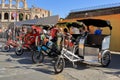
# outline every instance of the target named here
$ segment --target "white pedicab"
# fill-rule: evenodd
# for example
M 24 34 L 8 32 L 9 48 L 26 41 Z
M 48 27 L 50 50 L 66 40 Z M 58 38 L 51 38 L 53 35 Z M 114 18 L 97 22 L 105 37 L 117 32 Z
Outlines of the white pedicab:
M 82 26 L 86 26 L 88 29 L 89 31 L 89 26 L 92 26 L 90 25 L 97 27 L 105 28 L 108 27 L 110 31 L 109 30 L 109 34 L 104 34 L 98 35 L 86 33 L 81 35 L 85 35 L 84 36 L 80 36 L 78 33 L 77 35 L 81 37 L 79 40 L 79 42 L 74 42 L 75 44 L 72 50 L 72 51 L 67 49 L 66 47 L 65 49 L 64 40 L 64 36 L 63 39 L 63 44 L 62 48 L 61 53 L 56 61 L 54 66 L 55 72 L 55 73 L 59 73 L 62 72 L 65 66 L 65 61 L 64 59 L 66 58 L 73 63 L 73 66 L 75 66 L 74 63 L 79 61 L 84 62 L 93 62 L 102 63 L 100 64 L 104 67 L 108 66 L 111 60 L 111 56 L 109 48 L 111 33 L 112 27 L 109 21 L 102 20 L 98 19 L 82 19 L 84 20 L 80 20 L 77 22 L 81 22 L 85 25 Z M 73 36 L 74 38 L 74 35 Z

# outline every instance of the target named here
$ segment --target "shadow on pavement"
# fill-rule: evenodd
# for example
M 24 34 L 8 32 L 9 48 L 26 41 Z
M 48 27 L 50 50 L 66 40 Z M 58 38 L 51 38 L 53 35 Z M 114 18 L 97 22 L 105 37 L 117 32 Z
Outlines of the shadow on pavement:
M 45 59 L 43 63 L 35 64 L 31 63 L 31 61 L 27 59 L 28 60 L 24 59 L 21 59 L 16 61 L 19 62 L 21 65 L 19 66 L 15 66 L 12 68 L 18 68 L 22 69 L 22 68 L 26 69 L 30 69 L 40 72 L 47 74 L 49 74 L 53 75 L 54 73 L 53 64 L 50 59 Z M 29 64 L 34 64 L 32 65 L 28 65 Z M 27 64 L 26 65 L 22 65 L 23 64 Z
M 105 72 L 103 73 L 114 75 L 120 78 L 120 71 L 115 71 L 117 72 Z
M 23 64 L 33 64 L 32 60 L 28 58 L 25 58 L 17 60 L 18 63 Z
M 19 58 L 23 57 L 21 58 L 26 57 L 24 58 L 28 57 L 31 57 L 32 55 L 32 53 L 30 52 L 23 52 L 23 54 L 19 56 L 16 55 L 14 51 L 14 54 L 10 54 L 11 57 L 14 58 Z
M 75 66 L 73 66 L 72 62 L 71 62 L 67 60 L 65 60 L 65 68 L 74 68 L 80 70 L 81 70 L 89 68 L 88 64 L 80 62 L 75 62 Z
M 54 73 L 55 72 L 49 69 L 41 68 L 31 68 L 37 71 L 42 72 L 46 74 L 50 74 L 53 75 Z
M 110 65 L 106 68 L 112 69 L 108 71 L 104 71 L 104 73 L 117 76 L 119 79 L 120 77 L 120 54 L 112 54 L 112 59 Z M 111 70 L 114 69 L 116 70 Z
M 33 64 L 31 57 L 32 54 L 29 52 L 25 52 L 20 56 L 18 56 L 14 53 L 11 54 L 10 52 L 5 52 L 5 54 L 11 56 L 5 60 L 7 61 L 5 62 L 10 62 L 15 61 L 21 64 Z
M 111 57 L 112 58 L 111 61 L 110 66 L 109 64 L 108 68 L 116 69 L 119 69 L 120 71 L 120 54 L 112 54 Z
M 109 74 L 114 74 L 118 76 L 120 75 L 120 70 L 119 72 L 120 68 L 120 54 L 112 54 L 111 57 L 112 55 L 112 59 L 110 65 L 107 67 L 103 67 L 99 65 L 96 65 L 92 64 L 92 65 L 85 63 L 78 62 L 74 63 L 78 66 L 77 67 L 76 69 L 80 70 L 87 69 L 93 67 L 93 68 L 96 67 L 100 68 L 103 69 L 101 68 L 106 69 L 110 69 L 108 70 L 110 71 L 105 71 L 103 70 L 104 73 Z M 22 66 L 23 65 L 14 67 L 17 68 L 22 68 L 20 67 L 28 69 L 33 69 L 33 70 L 42 72 L 48 74 L 54 74 L 54 67 L 53 69 L 54 62 L 51 62 L 54 60 L 51 58 L 45 57 L 45 59 L 42 64 L 44 65 L 38 64 L 34 67 L 28 66 L 30 65 Z M 15 54 L 9 54 L 11 57 L 17 59 L 16 61 L 21 64 L 33 64 L 32 59 L 31 61 L 31 57 L 32 53 L 25 52 L 23 55 L 19 56 L 18 56 Z M 65 60 L 65 68 L 73 68 L 72 62 L 71 62 L 67 60 Z M 111 69 L 115 69 L 119 71 L 113 71 L 115 72 L 111 71 L 110 70 Z M 6 61 L 11 61 L 9 59 Z
M 112 57 L 111 62 L 108 67 L 102 67 L 101 64 L 93 64 L 95 63 L 91 64 L 92 63 L 88 64 L 90 63 L 84 63 L 80 62 L 74 63 L 78 66 L 77 67 L 76 69 L 80 70 L 89 68 L 94 67 L 92 68 L 96 67 L 101 68 L 112 69 L 116 69 L 120 70 L 120 54 L 112 54 L 111 57 Z M 65 66 L 67 68 L 73 68 L 72 62 L 68 61 L 66 61 Z M 116 73 L 120 73 L 120 72 L 116 72 Z

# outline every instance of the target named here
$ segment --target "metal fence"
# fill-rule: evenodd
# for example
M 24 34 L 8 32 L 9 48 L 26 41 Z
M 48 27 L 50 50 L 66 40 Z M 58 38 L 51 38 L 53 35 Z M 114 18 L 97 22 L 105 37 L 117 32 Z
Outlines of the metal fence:
M 85 11 L 92 10 L 101 9 L 114 7 L 119 7 L 120 6 L 120 2 L 118 3 L 107 4 L 95 6 L 83 8 L 71 10 L 70 12 L 74 12 Z

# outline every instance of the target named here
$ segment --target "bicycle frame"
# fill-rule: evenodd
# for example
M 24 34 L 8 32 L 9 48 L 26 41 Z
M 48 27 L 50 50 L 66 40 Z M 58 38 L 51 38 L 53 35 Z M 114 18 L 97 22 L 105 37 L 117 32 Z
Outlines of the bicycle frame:
M 51 47 L 54 43 L 51 41 L 49 41 L 45 44 L 47 45 L 44 45 L 38 46 L 38 50 L 39 52 L 43 51 L 45 53 L 43 54 L 48 54 L 49 57 L 54 57 L 54 54 L 50 54 L 53 52 L 57 53 L 55 52 L 57 52 L 55 48 L 55 50 Z M 57 54 L 56 53 L 56 55 L 57 55 Z
M 63 58 L 67 58 L 68 60 L 72 62 L 73 66 L 75 66 L 74 63 L 75 62 L 84 60 L 79 57 L 80 56 L 75 55 L 75 53 L 78 49 L 78 45 L 74 45 L 73 50 L 71 51 L 67 49 L 66 49 L 64 44 L 65 38 L 63 36 L 63 40 L 62 45 L 63 46 L 61 51 L 61 55 L 59 57 Z
M 80 35 L 79 43 L 75 44 L 74 43 L 73 50 L 71 51 L 66 47 L 65 42 L 65 36 L 63 36 L 62 47 L 61 54 L 56 61 L 54 66 L 55 72 L 55 73 L 59 73 L 63 71 L 65 64 L 64 58 L 65 58 L 72 62 L 74 67 L 76 67 L 74 63 L 78 61 L 84 62 L 101 63 L 101 64 L 103 67 L 107 67 L 110 64 L 111 60 L 111 55 L 109 50 L 110 38 L 112 27 L 108 21 L 96 19 L 83 19 L 85 20 L 80 20 L 80 21 L 85 28 L 86 26 L 87 31 L 86 29 L 84 33 L 83 32 L 81 37 Z M 104 34 L 98 35 L 92 34 L 88 34 L 89 29 L 89 25 L 90 27 L 91 25 L 96 27 L 100 27 L 105 28 L 103 27 L 108 27 L 110 31 L 110 34 Z M 68 37 L 69 41 L 71 40 Z M 77 56 L 76 54 L 77 52 Z M 79 26 L 78 27 L 79 29 Z

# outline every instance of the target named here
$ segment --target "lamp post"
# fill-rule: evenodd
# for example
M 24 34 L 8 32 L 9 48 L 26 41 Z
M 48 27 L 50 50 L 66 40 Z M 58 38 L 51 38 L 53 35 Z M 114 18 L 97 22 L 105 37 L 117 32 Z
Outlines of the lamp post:
M 15 24 L 17 21 L 17 11 L 15 12 L 13 12 L 12 15 L 14 19 L 14 23 L 13 34 L 13 38 L 15 41 L 15 35 L 16 37 L 15 32 Z

